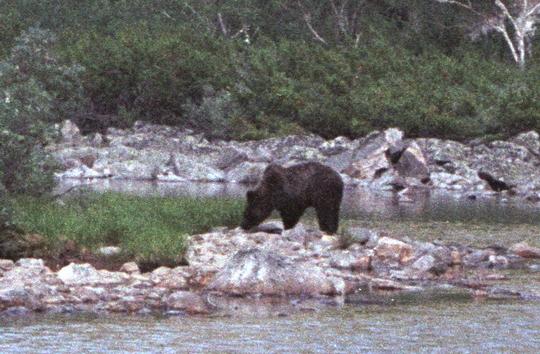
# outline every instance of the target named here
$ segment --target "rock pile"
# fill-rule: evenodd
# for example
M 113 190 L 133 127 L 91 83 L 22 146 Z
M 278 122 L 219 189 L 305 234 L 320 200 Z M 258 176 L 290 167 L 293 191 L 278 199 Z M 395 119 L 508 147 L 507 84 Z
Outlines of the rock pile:
M 48 147 L 64 169 L 57 177 L 82 179 L 105 178 L 168 181 L 255 183 L 268 163 L 273 162 L 288 165 L 304 161 L 317 161 L 329 165 L 341 173 L 346 184 L 363 186 L 377 190 L 393 190 L 398 191 L 408 188 L 439 189 L 474 194 L 491 192 L 489 185 L 478 177 L 478 172 L 484 172 L 512 187 L 514 191 L 532 201 L 540 200 L 540 140 L 537 132 L 523 133 L 509 140 L 466 144 L 454 141 L 435 139 L 406 139 L 401 131 L 393 128 L 380 132 L 376 131 L 364 137 L 353 140 L 342 137 L 327 141 L 315 135 L 293 136 L 246 142 L 228 141 L 208 141 L 204 137 L 189 130 L 138 122 L 130 129 L 125 130 L 109 128 L 106 135 L 82 136 L 74 124 L 67 121 L 60 128 L 63 139 L 57 144 Z
M 98 270 L 89 264 L 70 264 L 53 273 L 40 259 L 21 259 L 15 263 L 8 260 L 0 260 L 0 314 L 24 314 L 30 312 L 103 312 L 191 314 L 206 314 L 231 310 L 230 306 L 237 308 L 243 300 L 253 309 L 259 299 L 271 299 L 275 302 L 295 304 L 302 298 L 323 305 L 334 299 L 331 304 L 340 303 L 348 296 L 364 292 L 373 294 L 379 291 L 421 291 L 436 285 L 469 289 L 474 295 L 489 296 L 501 296 L 500 288 L 493 287 L 494 281 L 504 279 L 497 269 L 516 267 L 527 269 L 530 261 L 540 257 L 540 251 L 521 242 L 506 250 L 500 247 L 480 249 L 382 237 L 373 230 L 358 228 L 350 229 L 347 241 L 299 226 L 281 234 L 261 232 L 247 233 L 239 229 L 218 231 L 192 236 L 186 256 L 189 265 L 174 268 L 162 267 L 141 275 L 136 263 L 125 263 L 119 271 Z M 524 293 L 514 289 L 504 291 L 509 296 L 540 300 L 540 294 Z

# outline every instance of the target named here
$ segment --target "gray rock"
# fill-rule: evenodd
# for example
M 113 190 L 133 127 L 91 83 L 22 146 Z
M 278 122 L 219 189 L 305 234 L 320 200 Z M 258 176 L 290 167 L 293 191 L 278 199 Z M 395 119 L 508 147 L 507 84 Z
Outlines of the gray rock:
M 377 232 L 373 230 L 367 228 L 361 227 L 346 227 L 343 233 L 343 241 L 349 246 L 356 243 L 372 248 L 376 246 L 379 236 Z
M 102 147 L 105 145 L 105 140 L 101 134 L 99 133 L 94 133 L 90 139 L 89 138 L 89 142 L 90 146 L 95 147 L 97 148 Z
M 410 142 L 398 161 L 394 166 L 394 167 L 398 172 L 400 176 L 407 177 L 412 177 L 416 178 L 421 179 L 425 178 L 429 176 L 429 171 L 426 160 L 420 148 L 415 141 Z
M 221 182 L 225 181 L 225 173 L 208 165 L 198 162 L 196 157 L 179 154 L 174 154 L 170 159 L 169 164 L 172 168 L 172 172 L 174 175 L 190 181 L 211 182 Z
M 140 270 L 136 262 L 126 262 L 121 266 L 120 271 L 123 272 L 130 274 L 135 274 L 140 272 Z
M 98 249 L 98 254 L 99 254 L 106 257 L 110 257 L 118 255 L 122 252 L 122 249 L 120 247 L 114 246 L 109 246 L 105 247 L 102 247 Z
M 64 283 L 68 285 L 83 285 L 87 284 L 91 285 L 102 284 L 110 285 L 115 284 L 120 284 L 128 280 L 129 276 L 123 272 L 119 272 L 97 271 L 94 267 L 89 264 L 80 264 L 70 263 L 69 265 L 64 267 L 57 273 L 57 277 Z
M 246 161 L 239 164 L 235 167 L 226 173 L 226 180 L 229 182 L 251 184 L 256 184 L 261 178 L 265 168 L 267 167 L 267 163 L 260 163 L 250 162 Z
M 169 311 L 179 311 L 184 312 L 190 314 L 206 314 L 210 313 L 211 307 L 207 301 L 201 296 L 195 293 L 186 291 L 176 291 L 168 296 L 165 302 Z
M 46 268 L 43 260 L 42 259 L 28 258 L 23 258 L 18 260 L 15 264 L 17 266 L 22 268 L 33 269 L 45 270 Z
M 540 157 L 540 137 L 538 133 L 534 131 L 530 131 L 528 132 L 522 133 L 511 139 L 511 142 L 523 146 L 528 149 L 531 153 L 537 157 Z
M 526 258 L 540 258 L 540 248 L 533 247 L 529 245 L 525 242 L 521 242 L 513 245 L 509 248 L 510 251 L 516 254 L 521 257 Z
M 391 128 L 381 133 L 375 132 L 367 136 L 356 151 L 353 157 L 353 161 L 347 172 L 351 177 L 366 179 L 371 179 L 376 178 L 380 171 L 390 169 L 391 165 L 386 156 L 386 151 L 391 148 L 403 144 L 403 132 L 395 128 Z
M 323 162 L 325 164 L 337 171 L 342 172 L 346 170 L 351 164 L 354 152 L 353 150 L 347 150 L 327 157 Z
M 112 174 L 109 173 L 99 172 L 91 168 L 90 168 L 83 164 L 60 173 L 55 173 L 55 177 L 62 179 L 66 178 L 83 179 L 101 178 L 108 177 Z
M 391 260 L 392 261 L 398 261 L 403 264 L 411 260 L 413 255 L 413 247 L 409 244 L 399 240 L 387 237 L 383 237 L 378 240 L 377 245 L 374 249 L 375 253 L 378 258 Z
M 305 161 L 314 161 L 321 162 L 325 160 L 325 156 L 317 149 L 312 147 L 308 147 L 295 145 L 295 146 L 290 147 L 289 151 L 282 157 L 276 160 L 275 162 L 284 166 L 287 167 L 294 164 Z
M 70 120 L 65 120 L 62 124 L 60 128 L 61 141 L 65 144 L 75 144 L 79 143 L 82 139 L 82 136 L 78 127 Z
M 310 296 L 332 295 L 338 292 L 331 280 L 325 275 L 321 269 L 315 266 L 308 266 L 301 263 L 295 263 L 275 253 L 258 249 L 248 249 L 236 253 L 222 270 L 218 272 L 208 287 L 208 289 L 231 295 L 242 295 L 255 294 L 271 296 L 297 295 Z
M 477 267 L 481 265 L 483 263 L 488 261 L 490 256 L 495 255 L 494 251 L 489 249 L 487 250 L 477 250 L 472 252 L 468 254 L 463 257 L 463 264 L 469 267 Z
M 335 139 L 323 142 L 318 148 L 324 155 L 329 156 L 338 154 L 348 150 L 352 149 L 353 145 L 349 139 L 345 137 L 341 136 L 335 138 Z
M 237 149 L 232 147 L 224 149 L 224 150 L 216 163 L 216 168 L 223 170 L 230 169 L 234 167 L 239 164 L 248 160 L 248 156 L 246 152 Z
M 259 232 L 272 233 L 276 234 L 280 234 L 283 232 L 284 228 L 283 223 L 280 221 L 272 221 L 264 223 L 256 227 L 254 231 Z
M 12 260 L 4 259 L 0 259 L 0 271 L 8 271 L 14 268 L 15 265 L 13 261 Z

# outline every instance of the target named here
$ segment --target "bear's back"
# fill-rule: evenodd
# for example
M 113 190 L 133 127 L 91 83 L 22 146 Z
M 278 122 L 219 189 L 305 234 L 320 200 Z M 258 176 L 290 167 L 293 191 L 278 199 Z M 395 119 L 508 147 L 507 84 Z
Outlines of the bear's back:
M 317 162 L 307 162 L 291 166 L 285 169 L 286 173 L 287 186 L 290 193 L 298 195 L 312 194 L 327 188 L 336 189 L 343 189 L 343 184 L 341 176 L 334 170 L 327 166 Z

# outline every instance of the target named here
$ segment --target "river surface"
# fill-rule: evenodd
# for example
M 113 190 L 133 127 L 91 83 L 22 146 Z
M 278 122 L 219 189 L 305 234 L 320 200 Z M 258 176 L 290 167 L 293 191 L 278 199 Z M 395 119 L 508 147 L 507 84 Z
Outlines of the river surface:
M 403 195 L 390 192 L 374 191 L 363 188 L 346 188 L 342 205 L 342 219 L 363 219 L 370 218 L 394 220 L 420 220 L 474 222 L 493 222 L 507 224 L 517 224 L 521 223 L 540 224 L 540 203 L 527 202 L 520 198 L 516 198 L 493 195 L 479 196 L 474 200 L 470 200 L 466 196 L 438 191 L 430 192 L 419 192 Z M 244 198 L 246 191 L 254 186 L 230 183 L 170 183 L 165 182 L 157 183 L 145 181 L 110 179 L 96 179 L 90 182 L 82 183 L 76 179 L 64 179 L 57 189 L 57 193 L 64 193 L 69 189 L 71 194 L 89 191 L 103 192 L 110 191 L 133 194 L 143 196 L 186 196 L 207 198 L 222 197 Z
M 540 349 L 540 304 L 531 302 L 502 302 L 492 301 L 480 302 L 459 296 L 444 296 L 435 294 L 397 299 L 394 303 L 376 304 L 350 304 L 313 313 L 300 313 L 289 316 L 188 317 L 116 316 L 38 316 L 26 318 L 0 320 L 0 353 L 39 353 L 171 353 L 184 352 L 297 353 L 349 353 L 370 352 L 393 353 L 401 352 L 474 353 L 494 353 L 501 352 L 524 353 L 537 353 Z
M 425 293 L 393 294 L 362 297 L 348 300 L 346 304 L 315 311 L 289 313 L 265 311 L 208 317 L 161 316 L 38 315 L 0 318 L 0 353 L 111 353 L 239 352 L 248 353 L 286 352 L 342 353 L 365 352 L 493 353 L 497 352 L 540 353 L 540 302 L 520 300 L 478 300 L 465 293 L 438 290 Z M 438 194 L 400 197 L 390 194 L 377 194 L 359 190 L 348 190 L 344 197 L 343 214 L 345 221 L 383 229 L 415 238 L 477 244 L 506 244 L 523 240 L 538 245 L 540 234 L 540 209 L 537 205 L 494 197 L 475 200 Z M 97 191 L 111 190 L 142 195 L 188 195 L 202 197 L 243 197 L 246 187 L 236 185 L 208 184 L 153 184 L 145 182 L 106 181 L 91 185 L 90 189 Z M 507 271 L 511 280 L 502 286 L 515 286 L 540 291 L 540 274 L 538 267 L 530 271 Z

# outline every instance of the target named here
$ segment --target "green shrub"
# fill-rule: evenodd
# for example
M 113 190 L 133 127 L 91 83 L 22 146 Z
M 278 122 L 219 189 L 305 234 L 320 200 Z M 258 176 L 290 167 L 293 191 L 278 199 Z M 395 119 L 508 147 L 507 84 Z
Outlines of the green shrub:
M 9 57 L 0 62 L 0 131 L 0 181 L 10 193 L 19 193 L 42 194 L 52 189 L 54 164 L 44 150 L 44 145 L 56 135 L 51 123 L 65 119 L 80 110 L 83 93 L 77 76 L 80 71 L 79 66 L 66 66 L 59 63 L 50 49 L 55 39 L 50 32 L 36 28 L 31 28 L 17 39 Z
M 13 213 L 11 200 L 9 199 L 7 191 L 4 186 L 0 182 L 0 234 L 5 230 L 11 227 L 13 222 Z
M 208 137 L 213 138 L 231 138 L 235 127 L 231 124 L 237 116 L 241 115 L 238 105 L 233 99 L 232 94 L 224 90 L 217 92 L 210 86 L 206 86 L 203 91 L 202 102 L 197 105 L 190 97 L 182 107 L 187 126 L 188 125 L 195 130 L 205 132 Z

